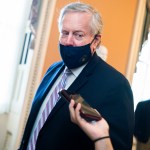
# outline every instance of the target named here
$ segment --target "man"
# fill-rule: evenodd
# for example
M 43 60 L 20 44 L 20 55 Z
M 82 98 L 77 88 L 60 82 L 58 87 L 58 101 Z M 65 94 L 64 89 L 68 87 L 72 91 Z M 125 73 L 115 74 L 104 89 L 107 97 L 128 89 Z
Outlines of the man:
M 108 123 L 110 128 L 109 135 L 114 149 L 119 150 L 130 150 L 132 146 L 134 119 L 133 100 L 131 88 L 128 82 L 124 76 L 97 56 L 95 52 L 99 45 L 101 40 L 102 20 L 98 12 L 89 5 L 77 2 L 76 3 L 72 3 L 64 7 L 61 11 L 59 19 L 59 32 L 60 30 L 59 47 L 60 53 L 63 61 L 56 63 L 49 68 L 42 81 L 36 93 L 31 110 L 27 123 L 21 145 L 20 150 L 32 149 L 41 150 L 94 150 L 94 143 L 84 132 L 82 128 L 71 122 L 70 118 L 70 114 L 68 106 L 68 102 L 61 98 L 58 98 L 57 102 L 54 102 L 58 94 L 54 94 L 55 88 L 65 76 L 66 68 L 70 69 L 70 72 L 67 78 L 62 84 L 66 84 L 64 88 L 71 92 L 80 94 L 83 98 L 105 118 Z M 43 123 L 41 115 L 45 121 L 43 125 Z M 49 112 L 48 118 L 47 115 L 47 111 Z M 48 110 L 45 111 L 45 106 Z
M 137 150 L 145 150 L 150 149 L 150 139 L 149 141 L 150 135 L 150 100 L 144 100 L 146 101 L 142 101 L 138 103 L 135 111 L 135 127 L 134 134 L 137 140 Z

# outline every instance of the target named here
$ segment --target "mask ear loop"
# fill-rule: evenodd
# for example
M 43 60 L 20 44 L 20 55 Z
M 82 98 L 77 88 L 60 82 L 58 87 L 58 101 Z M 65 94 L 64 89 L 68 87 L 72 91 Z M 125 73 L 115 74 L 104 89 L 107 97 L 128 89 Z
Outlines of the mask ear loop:
M 91 45 L 98 35 L 97 33 L 95 36 L 94 34 L 94 37 L 90 44 L 90 47 Z M 96 47 L 92 47 L 94 48 L 93 51 L 93 55 L 96 51 Z
M 96 38 L 97 37 L 97 33 L 95 36 L 94 34 L 94 37 L 90 44 L 91 45 Z
M 96 34 L 90 44 L 90 47 L 93 42 L 97 37 L 97 36 L 101 37 L 101 35 L 100 34 Z M 99 46 L 101 42 L 101 40 L 100 40 L 97 46 Z

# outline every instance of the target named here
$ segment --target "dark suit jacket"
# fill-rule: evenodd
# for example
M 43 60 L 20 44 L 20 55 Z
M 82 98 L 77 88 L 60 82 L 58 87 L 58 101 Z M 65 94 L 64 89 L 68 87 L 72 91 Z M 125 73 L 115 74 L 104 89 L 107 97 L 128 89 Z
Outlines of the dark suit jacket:
M 110 136 L 115 150 L 131 150 L 134 126 L 134 119 L 133 98 L 131 89 L 129 84 L 125 77 L 105 62 L 95 54 L 89 62 L 76 79 L 68 89 L 71 92 L 75 92 L 81 94 L 90 105 L 98 110 L 104 118 L 108 121 L 110 128 Z M 87 137 L 79 127 L 71 122 L 69 113 L 68 102 L 62 99 L 61 98 L 54 108 L 49 116 L 38 137 L 36 148 L 36 150 L 94 150 L 94 145 L 92 141 Z M 30 114 L 27 123 L 21 145 L 19 150 L 25 150 L 27 145 L 31 130 L 41 105 L 47 94 L 51 88 L 57 78 L 65 67 L 63 62 L 58 62 L 60 63 L 56 63 L 49 68 L 42 81 L 37 91 L 35 96 Z
M 138 141 L 141 142 L 146 143 L 148 140 L 150 136 L 150 100 L 145 101 L 139 102 L 136 108 L 135 113 L 135 129 L 134 134 Z

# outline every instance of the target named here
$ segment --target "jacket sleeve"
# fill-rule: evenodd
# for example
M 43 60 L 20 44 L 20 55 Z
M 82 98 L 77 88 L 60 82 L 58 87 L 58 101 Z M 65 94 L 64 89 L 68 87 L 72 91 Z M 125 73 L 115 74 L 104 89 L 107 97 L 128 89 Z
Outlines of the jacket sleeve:
M 147 114 L 145 114 L 146 108 L 144 103 L 143 102 L 139 102 L 136 108 L 135 113 L 135 124 L 134 135 L 138 141 L 145 143 L 148 141 L 149 136 L 147 130 L 146 132 L 147 126 L 146 120 L 148 119 L 145 118 Z

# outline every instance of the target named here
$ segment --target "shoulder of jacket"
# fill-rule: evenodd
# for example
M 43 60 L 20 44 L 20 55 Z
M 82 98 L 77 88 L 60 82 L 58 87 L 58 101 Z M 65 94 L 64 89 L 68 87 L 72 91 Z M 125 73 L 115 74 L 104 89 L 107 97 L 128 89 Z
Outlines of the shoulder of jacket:
M 51 65 L 47 70 L 45 74 L 45 75 L 50 72 L 53 71 L 54 71 L 59 68 L 63 66 L 64 64 L 61 60 L 60 62 L 56 62 Z

